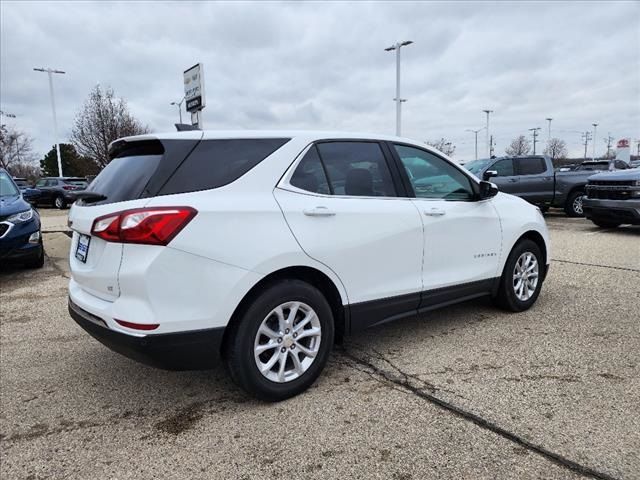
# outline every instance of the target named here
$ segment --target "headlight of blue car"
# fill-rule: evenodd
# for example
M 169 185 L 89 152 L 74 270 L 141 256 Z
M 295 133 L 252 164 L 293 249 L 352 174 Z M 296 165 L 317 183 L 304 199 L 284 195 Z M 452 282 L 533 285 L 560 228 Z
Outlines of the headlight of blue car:
M 6 219 L 8 222 L 16 224 L 26 222 L 32 219 L 34 214 L 33 208 L 28 210 L 24 211 L 13 215 Z

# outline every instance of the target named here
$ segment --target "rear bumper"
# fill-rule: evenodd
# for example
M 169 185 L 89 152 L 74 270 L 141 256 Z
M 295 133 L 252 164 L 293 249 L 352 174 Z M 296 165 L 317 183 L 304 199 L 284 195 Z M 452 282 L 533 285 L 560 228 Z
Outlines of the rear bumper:
M 112 330 L 108 328 L 104 320 L 84 310 L 69 299 L 68 310 L 75 322 L 97 340 L 112 350 L 138 362 L 159 368 L 170 370 L 192 370 L 212 368 L 220 362 L 220 354 L 225 327 L 174 333 L 170 333 L 141 336 L 135 336 Z
M 640 225 L 640 199 L 636 200 L 631 199 L 627 200 L 607 200 L 583 198 L 583 209 L 585 216 L 589 219 L 617 222 L 624 224 L 629 224 Z

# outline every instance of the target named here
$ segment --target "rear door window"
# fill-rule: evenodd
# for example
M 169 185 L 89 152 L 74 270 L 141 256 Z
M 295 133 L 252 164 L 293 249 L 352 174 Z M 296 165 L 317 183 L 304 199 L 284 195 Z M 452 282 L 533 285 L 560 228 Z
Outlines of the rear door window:
M 358 196 L 374 196 L 393 197 L 397 196 L 386 160 L 380 145 L 376 142 L 366 142 L 350 141 L 348 142 L 325 142 L 317 144 L 318 151 L 330 183 L 331 192 L 335 195 Z
M 293 186 L 309 192 L 323 194 L 330 194 L 331 192 L 324 168 L 322 164 L 315 145 L 313 145 L 298 165 L 289 183 Z
M 291 139 L 285 138 L 266 138 L 258 139 L 203 140 L 179 167 L 160 191 L 159 195 L 182 193 L 211 189 L 223 186 L 235 181 L 277 150 Z
M 528 158 L 517 158 L 515 161 L 517 162 L 518 174 L 521 175 L 536 175 L 544 173 L 546 170 L 546 166 L 545 162 L 543 158 Z

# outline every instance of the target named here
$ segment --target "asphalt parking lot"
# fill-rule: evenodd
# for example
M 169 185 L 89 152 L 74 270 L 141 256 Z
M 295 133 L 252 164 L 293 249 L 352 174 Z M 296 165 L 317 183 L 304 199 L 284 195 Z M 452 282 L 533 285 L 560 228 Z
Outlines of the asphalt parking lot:
M 371 478 L 407 480 L 429 478 L 640 478 L 640 226 L 598 231 L 589 221 L 552 213 L 547 217 L 552 239 L 552 267 L 537 304 L 527 312 L 513 315 L 496 310 L 486 301 L 475 301 L 371 330 L 335 349 L 325 374 L 307 393 L 282 403 L 264 404 L 247 397 L 229 381 L 224 371 L 166 372 L 139 365 L 106 349 L 78 328 L 67 314 L 66 217 L 56 210 L 42 209 L 47 259 L 43 270 L 29 271 L 7 268 L 0 270 L 0 478 L 173 478 L 242 479 L 265 478 Z

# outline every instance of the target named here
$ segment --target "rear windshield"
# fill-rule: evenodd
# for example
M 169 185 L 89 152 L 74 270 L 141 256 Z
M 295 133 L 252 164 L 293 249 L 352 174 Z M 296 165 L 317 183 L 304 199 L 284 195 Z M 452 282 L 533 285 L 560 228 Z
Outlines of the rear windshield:
M 139 198 L 149 180 L 159 165 L 162 155 L 142 155 L 138 156 L 125 156 L 116 158 L 111 161 L 90 184 L 86 191 L 93 192 L 106 196 L 107 198 L 103 203 L 111 203 L 124 201 Z
M 128 146 L 122 146 L 115 157 L 91 183 L 85 191 L 99 194 L 108 198 L 94 202 L 89 197 L 85 198 L 85 204 L 101 204 L 118 202 L 151 196 L 191 192 L 216 188 L 233 182 L 285 144 L 289 139 L 268 139 L 242 139 L 191 141 L 179 140 L 166 140 L 161 146 L 158 141 L 148 142 L 133 142 Z M 146 143 L 142 147 L 135 145 Z

